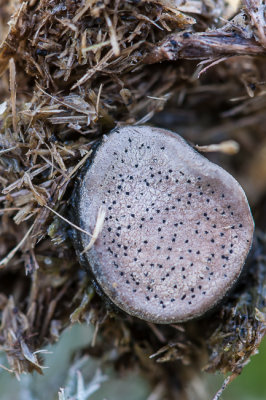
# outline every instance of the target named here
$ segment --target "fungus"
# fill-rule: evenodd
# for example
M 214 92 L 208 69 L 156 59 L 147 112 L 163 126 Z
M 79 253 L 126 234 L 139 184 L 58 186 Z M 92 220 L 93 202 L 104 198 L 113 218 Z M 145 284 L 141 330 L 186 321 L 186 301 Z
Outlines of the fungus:
M 202 315 L 220 301 L 234 284 L 239 276 L 252 242 L 254 223 L 244 191 L 235 179 L 220 167 L 212 163 L 193 149 L 177 134 L 161 129 L 143 126 L 118 128 L 104 138 L 95 149 L 89 164 L 83 171 L 74 201 L 75 223 L 91 233 L 95 226 L 99 209 L 103 206 L 107 209 L 103 228 L 90 251 L 83 252 L 91 239 L 82 232 L 75 231 L 74 242 L 82 262 L 90 271 L 97 285 L 114 304 L 129 314 L 145 320 L 164 324 L 188 320 Z

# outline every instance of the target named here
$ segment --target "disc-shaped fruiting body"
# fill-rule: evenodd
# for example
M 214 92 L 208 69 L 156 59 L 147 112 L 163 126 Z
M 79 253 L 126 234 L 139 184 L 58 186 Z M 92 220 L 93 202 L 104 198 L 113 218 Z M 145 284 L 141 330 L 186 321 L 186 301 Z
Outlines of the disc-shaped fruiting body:
M 96 149 L 88 166 L 81 176 L 74 203 L 74 222 L 87 232 L 92 233 L 95 227 L 100 207 L 104 207 L 106 214 L 102 230 L 92 248 L 81 256 L 98 285 L 108 298 L 121 309 L 130 314 L 139 318 L 157 323 L 169 323 L 187 320 L 201 315 L 211 308 L 228 292 L 239 276 L 252 242 L 254 223 L 244 191 L 235 179 L 228 173 L 199 154 L 178 135 L 169 131 L 151 127 L 142 126 L 134 127 L 129 126 L 115 130 L 105 137 Z M 90 241 L 90 236 L 75 230 L 75 245 L 80 256 Z

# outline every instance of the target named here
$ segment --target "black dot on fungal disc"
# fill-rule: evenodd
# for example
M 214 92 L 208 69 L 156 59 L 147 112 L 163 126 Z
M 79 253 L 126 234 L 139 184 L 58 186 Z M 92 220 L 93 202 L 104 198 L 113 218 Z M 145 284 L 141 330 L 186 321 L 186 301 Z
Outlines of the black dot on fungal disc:
M 183 321 L 202 315 L 216 304 L 227 292 L 239 276 L 252 242 L 254 224 L 246 197 L 238 182 L 228 173 L 199 154 L 178 135 L 162 129 L 144 126 L 115 129 L 96 146 L 89 162 L 80 175 L 80 183 L 73 198 L 72 210 L 71 214 L 73 222 L 91 234 L 95 229 L 98 236 L 93 245 L 88 249 L 91 237 L 74 229 L 74 244 L 81 262 L 88 270 L 105 296 L 117 306 L 129 314 L 148 321 L 164 324 Z M 98 230 L 101 213 L 104 213 L 103 223 Z M 192 299 L 191 288 L 195 288 Z

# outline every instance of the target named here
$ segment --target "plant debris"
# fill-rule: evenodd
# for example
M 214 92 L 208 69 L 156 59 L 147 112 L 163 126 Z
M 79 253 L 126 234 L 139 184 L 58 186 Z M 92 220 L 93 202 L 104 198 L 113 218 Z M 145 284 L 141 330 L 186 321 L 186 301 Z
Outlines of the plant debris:
M 266 228 L 265 207 L 265 189 L 266 57 L 265 6 L 261 0 L 247 0 L 237 9 L 222 1 L 129 0 L 77 1 L 18 0 L 0 1 L 0 145 L 0 251 L 1 273 L 0 295 L 1 323 L 1 349 L 6 352 L 10 368 L 17 376 L 25 371 L 42 371 L 42 358 L 35 352 L 59 338 L 60 332 L 73 322 L 84 321 L 96 325 L 93 347 L 85 350 L 95 357 L 102 357 L 114 348 L 116 353 L 115 364 L 117 368 L 126 368 L 128 364 L 137 365 L 156 387 L 160 382 L 169 399 L 176 398 L 177 392 L 185 399 L 184 387 L 202 367 L 212 372 L 217 371 L 238 373 L 256 351 L 265 332 L 265 233 L 259 234 L 255 252 L 251 254 L 250 279 L 215 313 L 203 319 L 178 326 L 160 327 L 115 314 L 92 289 L 90 280 L 79 266 L 69 239 L 69 225 L 51 210 L 67 219 L 68 205 L 78 173 L 90 155 L 91 147 L 99 137 L 116 126 L 150 123 L 179 132 L 189 141 L 202 146 L 233 140 L 239 143 L 240 151 L 232 157 L 218 152 L 207 156 L 230 171 L 243 185 L 253 207 L 254 218 L 264 233 Z M 169 381 L 169 375 L 177 376 L 178 386 Z

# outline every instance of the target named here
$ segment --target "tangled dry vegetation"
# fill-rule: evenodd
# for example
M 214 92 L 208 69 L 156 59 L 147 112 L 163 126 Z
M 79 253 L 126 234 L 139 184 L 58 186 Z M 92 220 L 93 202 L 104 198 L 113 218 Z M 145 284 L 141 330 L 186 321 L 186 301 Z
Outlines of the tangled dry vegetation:
M 266 227 L 265 213 L 266 149 L 265 129 L 266 117 L 266 50 L 265 7 L 260 0 L 246 0 L 234 14 L 231 6 L 220 0 L 185 1 L 171 0 L 52 0 L 0 0 L 0 32 L 3 42 L 0 49 L 0 229 L 1 282 L 0 287 L 1 331 L 0 339 L 1 349 L 6 352 L 10 368 L 15 374 L 33 370 L 42 371 L 42 361 L 35 351 L 58 339 L 61 331 L 77 321 L 95 324 L 95 338 L 87 352 L 96 357 L 105 357 L 112 348 L 116 351 L 115 366 L 123 368 L 137 365 L 154 385 L 160 381 L 167 399 L 175 398 L 177 392 L 185 398 L 183 387 L 201 367 L 209 371 L 232 372 L 232 377 L 239 373 L 251 355 L 256 352 L 265 331 L 265 291 L 266 239 L 264 233 L 259 232 L 249 263 L 249 285 L 242 284 L 215 314 L 198 321 L 176 326 L 155 326 L 126 317 L 114 315 L 94 292 L 87 277 L 78 265 L 69 237 L 69 225 L 54 212 L 67 217 L 68 205 L 76 175 L 90 155 L 90 147 L 101 135 L 118 125 L 152 123 L 178 131 L 188 140 L 202 145 L 234 138 L 240 145 L 242 151 L 232 158 L 218 154 L 215 159 L 238 177 L 252 202 L 254 215 L 263 232 Z M 169 380 L 173 372 L 180 380 L 178 387 Z

